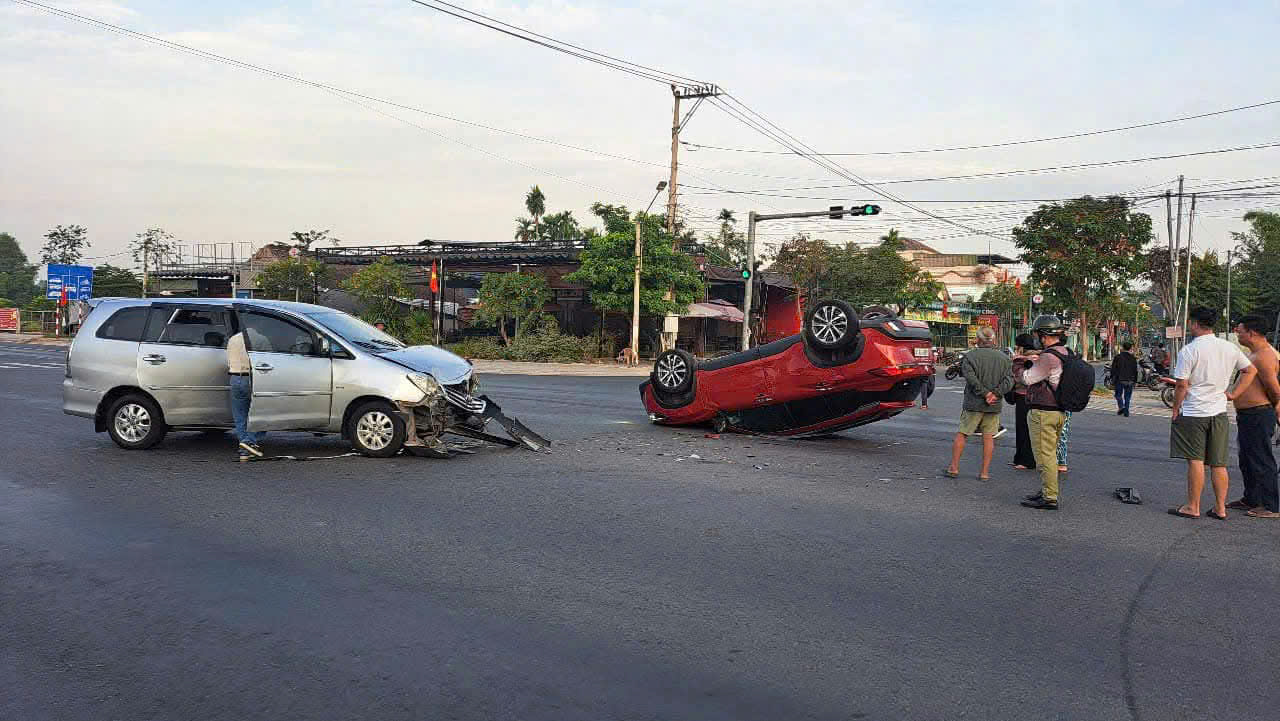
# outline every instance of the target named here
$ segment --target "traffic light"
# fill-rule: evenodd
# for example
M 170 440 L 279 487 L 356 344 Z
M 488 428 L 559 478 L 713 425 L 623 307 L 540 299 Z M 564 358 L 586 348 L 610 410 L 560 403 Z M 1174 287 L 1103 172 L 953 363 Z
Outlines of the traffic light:
M 879 205 L 867 204 L 853 208 L 850 212 L 853 215 L 875 215 L 879 214 L 881 209 Z
M 741 276 L 744 281 L 746 281 L 751 279 L 752 272 L 749 268 L 743 267 L 741 270 Z

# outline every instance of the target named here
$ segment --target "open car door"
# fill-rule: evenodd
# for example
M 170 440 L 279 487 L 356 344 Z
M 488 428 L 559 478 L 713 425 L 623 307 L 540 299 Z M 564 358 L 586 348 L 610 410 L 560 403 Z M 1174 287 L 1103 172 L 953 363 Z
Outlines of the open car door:
M 256 431 L 307 429 L 322 429 L 329 426 L 332 400 L 332 361 L 319 333 L 307 324 L 283 314 L 237 305 L 239 326 L 246 334 L 246 348 L 250 360 L 252 384 L 252 398 L 248 421 L 249 430 Z

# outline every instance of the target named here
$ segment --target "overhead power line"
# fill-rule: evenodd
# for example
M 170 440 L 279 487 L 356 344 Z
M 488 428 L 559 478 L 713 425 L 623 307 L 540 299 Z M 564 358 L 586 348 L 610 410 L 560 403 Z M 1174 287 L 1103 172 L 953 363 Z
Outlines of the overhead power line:
M 668 85 L 687 86 L 710 85 L 695 79 L 637 63 L 588 49 L 584 47 L 556 39 L 441 0 L 410 0 L 410 2 L 536 45 L 639 77 Z
M 1276 99 L 1204 113 L 1119 127 L 1039 138 L 1016 140 L 993 143 L 946 147 L 904 150 L 822 153 L 817 154 L 826 157 L 857 157 L 903 155 L 987 149 L 1050 142 L 1108 134 L 1188 121 L 1270 106 L 1280 104 L 1280 99 Z M 796 155 L 791 151 L 738 148 L 701 144 L 687 141 L 682 143 L 691 148 L 729 152 L 770 155 Z
M 1069 171 L 1100 167 L 1141 163 L 1208 155 L 1274 148 L 1280 146 L 1280 141 L 1242 146 L 1139 158 L 1114 160 L 1026 169 L 1019 169 L 946 176 L 937 176 L 921 178 L 873 181 L 872 185 L 888 185 L 999 177 Z M 836 189 L 850 186 L 844 185 L 819 185 L 755 190 L 753 194 L 767 194 L 777 192 L 789 192 L 809 190 Z

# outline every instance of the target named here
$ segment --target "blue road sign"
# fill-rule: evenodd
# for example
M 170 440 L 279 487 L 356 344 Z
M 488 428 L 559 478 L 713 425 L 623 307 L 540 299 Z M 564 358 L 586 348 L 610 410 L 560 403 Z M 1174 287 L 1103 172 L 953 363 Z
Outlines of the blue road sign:
M 68 300 L 84 300 L 92 297 L 93 283 L 93 267 L 77 265 L 49 264 L 47 274 L 48 285 L 46 298 L 58 301 L 65 287 Z

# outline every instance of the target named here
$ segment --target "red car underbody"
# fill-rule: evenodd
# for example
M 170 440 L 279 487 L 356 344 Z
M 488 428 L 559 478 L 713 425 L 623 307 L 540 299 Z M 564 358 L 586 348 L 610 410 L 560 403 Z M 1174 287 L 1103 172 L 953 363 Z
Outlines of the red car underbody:
M 830 433 L 891 417 L 913 406 L 922 382 L 933 373 L 932 354 L 917 356 L 915 348 L 932 349 L 926 330 L 915 338 L 894 338 L 875 326 L 863 328 L 858 358 L 845 364 L 823 367 L 810 355 L 800 334 L 728 357 L 704 362 L 697 367 L 691 398 L 659 399 L 650 380 L 639 386 L 643 400 L 652 420 L 660 424 L 681 425 L 711 422 L 722 414 L 728 428 L 739 431 L 785 435 L 810 435 Z

